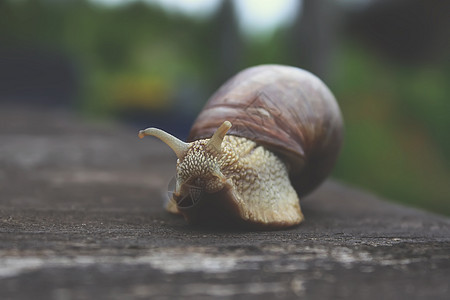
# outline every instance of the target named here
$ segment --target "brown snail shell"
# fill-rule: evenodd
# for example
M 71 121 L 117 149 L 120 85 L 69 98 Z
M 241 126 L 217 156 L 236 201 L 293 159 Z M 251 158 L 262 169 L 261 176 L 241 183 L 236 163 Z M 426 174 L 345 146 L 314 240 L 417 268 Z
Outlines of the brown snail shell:
M 172 202 L 166 207 L 169 211 L 183 214 L 190 223 L 200 223 L 213 221 L 250 224 L 262 228 L 279 228 L 299 224 L 303 219 L 298 199 L 317 187 L 329 174 L 337 158 L 342 141 L 343 125 L 341 114 L 335 98 L 323 82 L 312 74 L 299 68 L 277 65 L 262 65 L 243 70 L 225 83 L 209 100 L 195 121 L 188 138 L 189 143 L 185 143 L 158 129 L 150 128 L 139 132 L 140 137 L 152 134 L 167 143 L 177 155 L 177 183 Z M 198 193 L 203 196 L 196 203 Z
M 244 137 L 264 146 L 282 157 L 284 161 L 288 164 L 291 181 L 299 196 L 304 196 L 318 186 L 329 174 L 338 156 L 342 140 L 343 124 L 340 110 L 332 93 L 321 80 L 309 72 L 295 67 L 276 65 L 262 65 L 243 70 L 225 83 L 208 101 L 194 123 L 189 135 L 188 142 L 211 136 L 224 120 L 230 121 L 233 125 L 228 134 Z

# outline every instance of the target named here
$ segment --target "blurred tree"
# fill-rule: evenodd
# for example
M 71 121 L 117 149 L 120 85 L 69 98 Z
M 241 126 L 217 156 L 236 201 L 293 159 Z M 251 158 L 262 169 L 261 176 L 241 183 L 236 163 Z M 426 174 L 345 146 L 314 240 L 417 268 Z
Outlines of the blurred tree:
M 231 1 L 222 1 L 222 4 L 217 14 L 212 22 L 212 38 L 213 38 L 208 46 L 212 49 L 215 49 L 216 53 L 213 63 L 217 73 L 214 85 L 218 86 L 236 73 L 236 72 L 242 64 L 243 54 L 243 47 L 239 30 L 235 16 L 233 2 Z
M 330 73 L 331 62 L 336 49 L 336 43 L 341 21 L 341 12 L 340 8 L 335 1 L 327 0 L 304 0 L 301 8 L 301 13 L 297 21 L 291 29 L 288 39 L 290 61 L 295 65 L 308 70 L 325 80 L 326 80 Z
M 352 13 L 347 16 L 347 31 L 356 36 L 372 47 L 380 51 L 396 63 L 416 64 L 420 63 L 449 61 L 450 43 L 450 1 L 432 0 L 399 0 L 395 1 L 381 0 L 373 1 L 366 9 Z

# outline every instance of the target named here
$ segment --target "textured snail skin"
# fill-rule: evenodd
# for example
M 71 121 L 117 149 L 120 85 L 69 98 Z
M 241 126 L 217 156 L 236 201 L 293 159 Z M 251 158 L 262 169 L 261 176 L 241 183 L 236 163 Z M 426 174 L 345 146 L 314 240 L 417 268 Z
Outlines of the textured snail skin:
M 244 223 L 258 227 L 275 228 L 291 226 L 300 223 L 303 219 L 297 194 L 290 184 L 286 166 L 276 155 L 248 139 L 232 136 L 225 136 L 219 153 L 208 147 L 208 139 L 194 141 L 184 158 L 178 160 L 177 169 L 177 186 L 181 187 L 174 194 L 174 201 L 169 203 L 179 203 L 179 205 L 169 205 L 169 211 L 176 213 L 182 213 L 190 223 L 206 223 L 237 224 Z M 194 199 L 187 199 L 187 207 L 183 207 L 183 198 L 189 198 L 189 189 L 193 186 L 204 190 L 204 195 L 195 205 L 190 202 Z
M 154 135 L 166 142 L 178 154 L 176 186 L 173 196 L 167 207 L 170 212 L 181 213 L 189 223 L 211 223 L 243 224 L 262 229 L 277 229 L 299 224 L 303 219 L 299 199 L 317 187 L 329 174 L 337 158 L 342 140 L 343 124 L 339 108 L 333 95 L 321 80 L 309 72 L 294 67 L 275 65 L 263 65 L 243 70 L 225 83 L 209 100 L 197 118 L 190 132 L 187 144 L 158 129 L 148 129 L 140 132 L 140 136 Z

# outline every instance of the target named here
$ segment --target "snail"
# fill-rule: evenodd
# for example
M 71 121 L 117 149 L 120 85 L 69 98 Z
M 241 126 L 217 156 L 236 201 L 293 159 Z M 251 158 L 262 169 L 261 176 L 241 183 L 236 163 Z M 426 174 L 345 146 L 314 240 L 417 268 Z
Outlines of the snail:
M 230 79 L 214 93 L 198 116 L 189 133 L 188 142 L 184 142 L 159 129 L 149 128 L 139 131 L 139 137 L 154 136 L 166 143 L 177 155 L 176 183 L 172 199 L 167 205 L 167 211 L 182 214 L 189 223 L 200 224 L 208 223 L 245 224 L 264 229 L 276 229 L 300 224 L 304 218 L 298 200 L 313 190 L 328 176 L 339 154 L 343 132 L 343 123 L 339 107 L 333 95 L 323 82 L 310 72 L 295 67 L 279 65 L 260 65 L 243 70 Z

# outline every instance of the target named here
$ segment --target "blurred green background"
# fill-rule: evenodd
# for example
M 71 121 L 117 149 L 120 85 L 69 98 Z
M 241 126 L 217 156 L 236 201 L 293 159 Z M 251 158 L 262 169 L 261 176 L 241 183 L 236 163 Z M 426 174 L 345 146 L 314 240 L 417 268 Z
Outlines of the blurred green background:
M 1 0 L 0 5 L 0 102 L 72 109 L 88 117 L 116 119 L 135 127 L 159 126 L 181 138 L 185 137 L 193 120 L 208 98 L 225 80 L 242 69 L 256 64 L 273 63 L 294 65 L 311 71 L 323 79 L 334 93 L 342 109 L 346 126 L 345 145 L 333 175 L 340 180 L 364 188 L 389 199 L 450 216 L 450 32 L 450 1 L 426 0 L 352 0 L 329 1 L 325 0 L 234 1 L 208 0 L 163 1 L 77 0 Z

